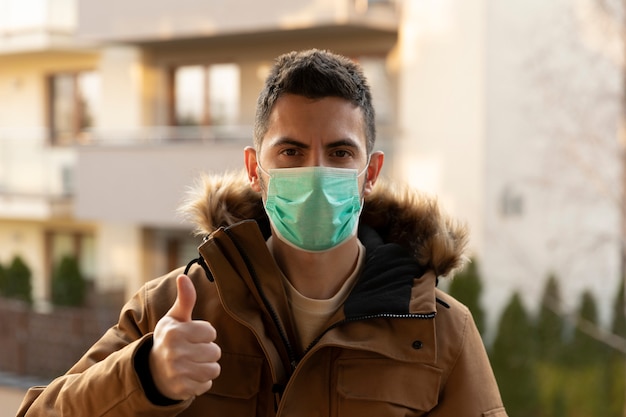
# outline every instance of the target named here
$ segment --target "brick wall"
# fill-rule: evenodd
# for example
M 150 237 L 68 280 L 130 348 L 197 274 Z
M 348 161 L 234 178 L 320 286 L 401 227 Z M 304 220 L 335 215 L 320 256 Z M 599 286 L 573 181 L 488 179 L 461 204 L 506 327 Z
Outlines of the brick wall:
M 22 302 L 0 298 L 0 371 L 21 375 L 53 377 L 66 372 L 102 334 L 112 325 L 116 323 L 119 310 L 111 308 L 91 308 L 87 309 L 59 308 L 48 314 L 36 313 Z

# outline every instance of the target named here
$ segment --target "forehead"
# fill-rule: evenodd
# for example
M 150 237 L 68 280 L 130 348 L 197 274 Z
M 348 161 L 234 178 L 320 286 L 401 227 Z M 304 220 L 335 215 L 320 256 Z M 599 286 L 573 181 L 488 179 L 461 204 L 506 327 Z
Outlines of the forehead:
M 327 97 L 314 99 L 292 94 L 285 94 L 278 98 L 270 113 L 267 131 L 263 138 L 263 146 L 271 146 L 272 142 L 288 138 L 308 143 L 344 140 L 354 141 L 356 146 L 366 148 L 366 140 L 364 118 L 362 109 L 348 100 L 337 97 Z

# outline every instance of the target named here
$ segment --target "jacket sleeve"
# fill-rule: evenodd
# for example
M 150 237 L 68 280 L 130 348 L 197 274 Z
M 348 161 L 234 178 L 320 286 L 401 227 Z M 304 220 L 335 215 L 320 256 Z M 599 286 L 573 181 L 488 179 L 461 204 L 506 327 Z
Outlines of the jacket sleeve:
M 148 397 L 137 371 L 137 357 L 143 354 L 147 355 L 152 342 L 152 332 L 159 317 L 151 317 L 151 312 L 147 307 L 149 290 L 145 287 L 123 307 L 118 323 L 106 332 L 66 374 L 54 380 L 47 387 L 33 387 L 28 391 L 18 412 L 16 417 L 53 416 L 151 416 L 174 416 L 189 406 L 190 401 L 164 406 L 155 405 Z
M 438 405 L 429 413 L 429 417 L 445 417 L 449 416 L 464 417 L 508 417 L 506 413 L 492 369 L 482 340 L 471 314 L 467 308 L 457 302 L 453 308 L 460 308 L 464 313 L 463 320 L 459 320 L 450 327 L 459 327 L 460 335 L 460 344 L 456 343 L 459 348 L 455 349 L 452 358 L 452 366 L 441 390 Z

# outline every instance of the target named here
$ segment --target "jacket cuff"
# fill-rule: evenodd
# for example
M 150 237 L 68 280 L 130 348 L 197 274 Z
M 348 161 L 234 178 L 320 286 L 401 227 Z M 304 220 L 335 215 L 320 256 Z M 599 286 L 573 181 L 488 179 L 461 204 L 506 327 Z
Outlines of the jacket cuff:
M 171 399 L 161 394 L 156 386 L 151 373 L 149 365 L 149 355 L 153 345 L 153 338 L 151 336 L 145 338 L 143 342 L 136 351 L 133 363 L 135 371 L 147 398 L 153 405 L 160 406 L 173 406 L 181 403 L 181 401 Z

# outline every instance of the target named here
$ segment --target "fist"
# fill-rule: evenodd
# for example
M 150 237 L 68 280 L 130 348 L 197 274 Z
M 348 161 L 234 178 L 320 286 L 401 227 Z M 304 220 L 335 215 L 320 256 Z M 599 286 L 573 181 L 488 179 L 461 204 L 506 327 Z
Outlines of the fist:
M 180 274 L 177 279 L 177 297 L 171 309 L 160 319 L 155 328 L 153 338 L 153 345 L 149 358 L 149 364 L 153 379 L 157 388 L 162 395 L 174 400 L 183 400 L 200 395 L 209 390 L 212 385 L 212 380 L 218 377 L 220 373 L 220 366 L 217 361 L 221 358 L 221 350 L 215 342 L 217 332 L 209 322 L 198 320 L 192 320 L 192 311 L 196 301 L 196 291 L 189 277 Z

